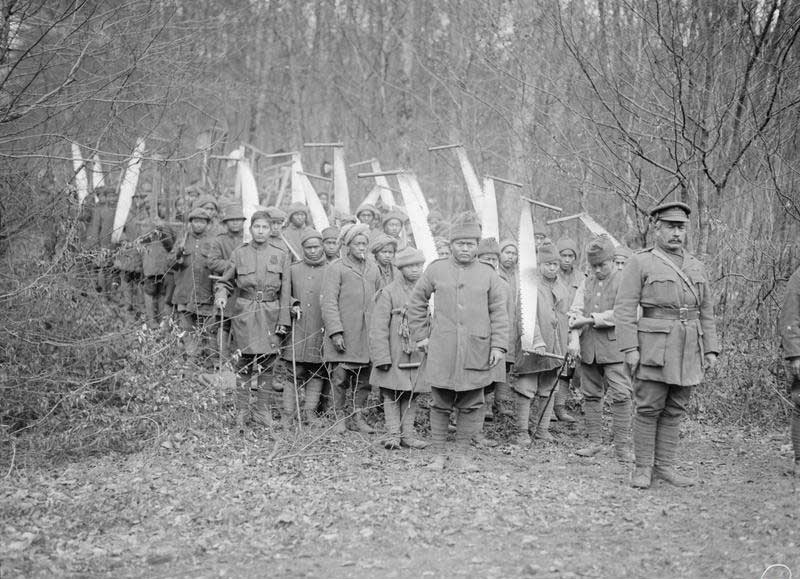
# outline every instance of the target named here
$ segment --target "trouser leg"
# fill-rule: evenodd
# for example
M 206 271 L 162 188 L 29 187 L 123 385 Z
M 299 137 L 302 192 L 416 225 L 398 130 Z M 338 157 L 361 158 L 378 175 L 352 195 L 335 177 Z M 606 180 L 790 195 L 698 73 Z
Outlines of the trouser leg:
M 470 390 L 456 393 L 455 404 L 459 411 L 456 432 L 456 444 L 463 451 L 469 448 L 474 437 L 480 432 L 483 422 L 484 415 L 483 410 L 485 403 L 484 392 L 483 388 Z
M 236 375 L 236 399 L 235 404 L 236 418 L 235 420 L 237 429 L 242 431 L 249 417 L 250 413 L 251 385 L 251 377 L 249 373 L 245 373 L 246 369 L 240 368 Z
M 431 446 L 435 453 L 444 453 L 448 430 L 448 426 L 450 414 L 454 406 L 455 391 L 441 389 L 433 387 L 431 394 L 430 420 L 431 434 Z
M 791 391 L 791 398 L 794 404 L 791 422 L 791 436 L 794 454 L 794 460 L 800 463 L 800 377 L 794 376 L 792 380 Z M 800 470 L 795 466 L 795 474 L 800 475 Z
M 195 316 L 192 312 L 186 311 L 181 311 L 179 314 L 179 324 L 183 334 L 183 338 L 184 349 L 187 356 L 192 359 L 196 358 L 198 354 L 198 345 L 197 330 Z
M 658 420 L 655 443 L 654 466 L 674 466 L 678 443 L 681 419 L 685 413 L 691 394 L 691 387 L 685 387 L 669 385 L 664 408 Z
M 330 384 L 333 410 L 334 420 L 334 430 L 337 432 L 345 432 L 346 409 L 346 389 L 348 381 L 347 371 L 338 364 L 330 369 Z
M 660 416 L 664 408 L 669 387 L 664 383 L 649 381 L 637 380 L 634 385 L 634 394 L 636 405 L 636 413 L 633 426 L 633 431 L 635 462 L 636 466 L 647 467 L 652 467 L 654 463 L 656 435 Z
M 605 387 L 604 384 L 603 369 L 598 364 L 581 364 L 582 372 L 582 380 L 581 387 L 584 398 L 584 406 L 586 433 L 590 444 L 597 445 L 601 444 L 602 440 L 602 405 Z
M 516 435 L 519 441 L 530 443 L 529 430 L 529 426 L 531 406 L 531 398 L 528 397 L 518 392 L 515 392 L 515 411 Z
M 401 425 L 401 409 L 399 392 L 381 387 L 380 391 L 383 401 L 383 406 L 387 436 L 384 445 L 387 449 L 400 449 Z
M 622 454 L 625 458 L 630 459 L 630 449 L 632 397 L 631 383 L 628 371 L 624 364 L 609 364 L 605 366 L 605 376 L 612 409 L 612 424 L 613 440 L 618 456 Z
M 551 390 L 554 386 L 557 390 L 558 385 L 554 384 L 558 373 L 558 369 L 535 374 L 537 381 L 536 422 L 537 426 L 534 435 L 536 438 L 544 440 L 552 440 L 552 436 L 549 432 L 554 403 L 554 394 Z

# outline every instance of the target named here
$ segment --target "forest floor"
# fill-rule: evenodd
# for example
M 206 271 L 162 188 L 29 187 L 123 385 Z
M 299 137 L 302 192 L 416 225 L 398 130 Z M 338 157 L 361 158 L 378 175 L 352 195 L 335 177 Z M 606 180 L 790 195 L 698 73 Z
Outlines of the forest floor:
M 785 471 L 789 464 L 788 434 L 750 434 L 685 422 L 681 445 L 682 464 L 702 481 L 691 489 L 677 489 L 660 482 L 645 491 L 629 488 L 630 467 L 617 462 L 610 453 L 591 459 L 579 459 L 573 451 L 585 442 L 580 429 L 554 425 L 557 442 L 524 450 L 505 445 L 476 452 L 482 471 L 474 474 L 426 471 L 429 451 L 384 451 L 379 437 L 349 433 L 335 438 L 320 431 L 280 432 L 274 438 L 240 438 L 230 430 L 230 408 L 216 417 L 199 414 L 165 432 L 136 452 L 35 461 L 20 454 L 12 464 L 9 460 L 10 445 L 2 445 L 5 478 L 0 479 L 0 578 L 23 577 L 457 577 L 618 578 L 623 577 L 774 578 L 800 574 L 800 492 Z M 500 419 L 489 430 L 502 435 L 509 425 Z

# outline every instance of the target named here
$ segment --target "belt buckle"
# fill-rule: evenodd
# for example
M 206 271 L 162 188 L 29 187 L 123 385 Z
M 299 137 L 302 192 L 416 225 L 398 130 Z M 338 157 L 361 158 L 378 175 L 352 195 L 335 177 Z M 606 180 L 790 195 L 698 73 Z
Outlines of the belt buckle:
M 684 324 L 688 321 L 688 317 L 689 309 L 687 306 L 684 306 L 679 308 L 679 320 Z
M 263 291 L 260 290 L 256 292 L 255 297 L 255 301 L 260 302 L 264 301 L 263 300 Z

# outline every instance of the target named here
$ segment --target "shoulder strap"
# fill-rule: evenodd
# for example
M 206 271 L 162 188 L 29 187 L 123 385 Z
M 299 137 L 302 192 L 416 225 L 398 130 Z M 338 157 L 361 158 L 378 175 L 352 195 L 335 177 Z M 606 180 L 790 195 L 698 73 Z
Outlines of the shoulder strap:
M 702 303 L 697 289 L 691 281 L 687 274 L 670 259 L 658 248 L 654 248 L 651 253 L 669 266 L 672 270 L 676 272 L 681 279 L 687 286 L 697 302 L 698 306 Z

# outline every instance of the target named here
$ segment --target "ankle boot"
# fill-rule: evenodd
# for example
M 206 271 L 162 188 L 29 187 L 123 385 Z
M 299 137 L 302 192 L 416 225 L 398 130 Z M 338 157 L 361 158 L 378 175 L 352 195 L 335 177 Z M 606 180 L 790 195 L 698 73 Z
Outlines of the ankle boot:
M 373 434 L 375 431 L 373 427 L 367 422 L 363 414 L 363 410 L 356 410 L 350 424 L 350 428 L 351 430 L 360 432 L 364 434 Z
M 589 445 L 576 451 L 576 455 L 584 457 L 593 457 L 602 451 L 602 399 L 586 397 L 584 401 L 585 421 L 587 436 L 589 441 Z
M 537 405 L 537 422 L 538 426 L 535 431 L 534 436 L 535 440 L 540 440 L 544 442 L 552 442 L 555 440 L 549 430 L 552 413 L 553 403 L 552 397 L 548 402 L 548 398 L 543 396 L 538 396 Z
M 569 383 L 567 380 L 559 379 L 553 398 L 554 398 L 554 403 L 553 407 L 555 416 L 558 420 L 567 424 L 573 424 L 577 420 L 566 411 L 566 403 L 569 393 Z
M 529 433 L 529 424 L 532 400 L 515 391 L 515 413 L 516 431 L 514 441 L 515 445 L 526 447 L 531 444 L 531 439 Z
M 652 483 L 653 468 L 649 466 L 639 466 L 637 465 L 632 473 L 631 482 L 631 486 L 634 488 L 646 489 L 650 487 Z
M 414 428 L 414 424 L 417 407 L 415 399 L 402 398 L 400 402 L 401 420 L 401 445 L 413 449 L 423 449 L 428 447 L 429 443 L 425 441 L 418 439 Z
M 398 401 L 394 399 L 393 394 L 384 395 L 383 406 L 385 419 L 385 423 L 387 432 L 384 441 L 384 448 L 392 450 L 399 450 L 401 446 L 401 424 L 400 407 Z
M 273 421 L 271 409 L 271 393 L 270 389 L 261 385 L 255 392 L 255 401 L 253 413 L 253 421 L 266 428 L 272 428 L 273 424 Z

